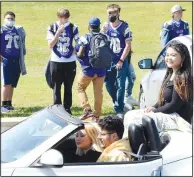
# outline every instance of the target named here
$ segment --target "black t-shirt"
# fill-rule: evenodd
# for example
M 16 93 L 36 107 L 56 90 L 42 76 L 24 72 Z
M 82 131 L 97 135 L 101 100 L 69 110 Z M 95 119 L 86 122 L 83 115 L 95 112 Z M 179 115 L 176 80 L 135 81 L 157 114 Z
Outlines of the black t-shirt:
M 188 102 L 182 100 L 176 91 L 174 87 L 173 81 L 169 81 L 169 82 L 164 90 L 163 96 L 164 98 L 164 102 L 162 106 L 158 107 L 158 104 L 154 105 L 155 109 L 156 108 L 155 112 L 160 112 L 164 113 L 169 114 L 176 112 L 177 113 L 188 122 L 191 123 L 191 119 L 192 115 L 193 112 L 192 107 Z
M 81 156 L 77 155 L 77 162 L 96 162 L 97 160 L 101 154 L 101 152 L 95 151 L 90 149 L 90 150 L 87 151 L 87 153 Z

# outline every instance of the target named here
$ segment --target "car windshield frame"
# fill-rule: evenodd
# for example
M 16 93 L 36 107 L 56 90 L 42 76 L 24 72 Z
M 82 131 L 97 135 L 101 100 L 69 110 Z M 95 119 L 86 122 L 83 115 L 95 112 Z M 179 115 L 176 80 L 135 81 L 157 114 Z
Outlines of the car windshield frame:
M 1 163 L 10 163 L 15 161 L 26 155 L 28 153 L 33 150 L 40 145 L 56 134 L 70 124 L 69 122 L 53 114 L 49 111 L 50 110 L 46 108 L 42 110 L 31 116 L 27 119 L 18 124 L 6 131 L 1 134 Z

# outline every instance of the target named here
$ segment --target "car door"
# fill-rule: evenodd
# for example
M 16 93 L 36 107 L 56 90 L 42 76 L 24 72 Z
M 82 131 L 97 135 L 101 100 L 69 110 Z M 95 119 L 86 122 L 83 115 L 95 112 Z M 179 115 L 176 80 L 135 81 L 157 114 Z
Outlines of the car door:
M 114 163 L 110 162 L 104 163 L 78 163 L 66 164 L 65 163 L 63 167 L 41 167 L 19 168 L 14 171 L 13 176 L 66 176 L 117 176 L 150 176 L 154 174 L 158 174 L 158 169 L 161 169 L 162 165 L 162 159 L 160 156 L 158 159 L 141 162 L 120 162 Z
M 155 105 L 158 100 L 158 97 L 159 91 L 161 87 L 164 76 L 165 76 L 166 68 L 165 59 L 166 49 L 165 47 L 159 55 L 154 65 L 154 69 L 151 72 L 149 76 L 146 91 L 148 93 L 145 93 L 146 106 L 151 106 Z

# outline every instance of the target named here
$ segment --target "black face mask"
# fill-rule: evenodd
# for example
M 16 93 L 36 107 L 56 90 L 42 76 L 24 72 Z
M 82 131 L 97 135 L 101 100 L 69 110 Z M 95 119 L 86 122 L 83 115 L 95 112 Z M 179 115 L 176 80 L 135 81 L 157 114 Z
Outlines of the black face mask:
M 111 15 L 108 17 L 110 22 L 114 23 L 117 19 L 117 16 L 113 15 Z

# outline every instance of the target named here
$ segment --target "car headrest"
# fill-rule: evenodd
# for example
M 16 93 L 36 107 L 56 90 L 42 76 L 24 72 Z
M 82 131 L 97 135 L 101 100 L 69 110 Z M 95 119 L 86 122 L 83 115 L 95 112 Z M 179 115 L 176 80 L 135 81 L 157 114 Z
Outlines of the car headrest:
M 146 115 L 145 115 L 142 120 L 142 124 L 144 131 L 145 137 L 149 145 L 149 147 L 152 152 L 154 151 L 159 152 L 161 150 L 162 146 L 162 145 L 159 135 L 156 125 L 153 119 Z
M 147 144 L 146 141 L 144 134 L 144 131 L 142 126 L 140 125 L 131 124 L 130 126 L 129 124 L 128 130 L 128 134 L 129 142 L 131 146 L 133 153 L 137 154 L 138 151 L 140 146 L 142 143 L 146 145 Z

